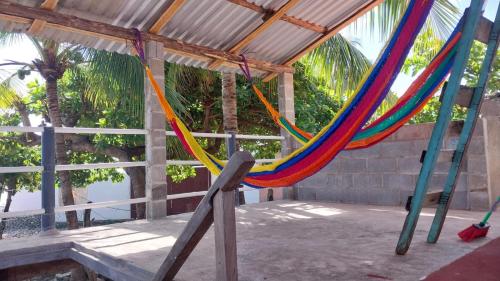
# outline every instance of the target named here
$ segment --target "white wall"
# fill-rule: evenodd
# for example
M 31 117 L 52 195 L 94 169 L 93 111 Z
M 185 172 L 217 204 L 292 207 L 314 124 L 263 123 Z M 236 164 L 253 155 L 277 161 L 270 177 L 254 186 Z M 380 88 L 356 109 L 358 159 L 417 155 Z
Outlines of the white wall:
M 118 183 L 114 183 L 110 181 L 102 182 L 98 182 L 90 185 L 86 188 L 79 188 L 74 190 L 75 203 L 78 204 L 87 203 L 87 201 L 98 202 L 107 201 L 124 200 L 130 198 L 130 179 L 126 174 L 124 181 Z M 41 191 L 29 192 L 21 189 L 14 197 L 9 211 L 20 211 L 37 209 L 41 208 Z M 116 206 L 112 208 L 107 208 L 93 209 L 91 213 L 92 215 L 92 219 L 98 220 L 111 219 L 130 219 L 130 205 L 125 205 L 123 206 Z M 59 223 L 65 221 L 64 213 L 56 213 L 56 219 Z M 60 190 L 56 189 L 56 206 L 60 206 Z M 7 194 L 5 193 L 1 196 L 0 205 L 3 210 Z M 78 216 L 80 220 L 83 218 L 83 211 L 78 211 Z

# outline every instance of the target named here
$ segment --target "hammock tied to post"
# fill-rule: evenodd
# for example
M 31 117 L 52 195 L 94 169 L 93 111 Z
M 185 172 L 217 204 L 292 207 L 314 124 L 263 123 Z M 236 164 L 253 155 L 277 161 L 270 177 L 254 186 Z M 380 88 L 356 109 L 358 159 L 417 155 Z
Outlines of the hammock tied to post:
M 461 30 L 463 20 L 461 20 L 449 38 L 431 62 L 424 70 L 414 81 L 404 94 L 398 99 L 391 109 L 359 131 L 351 141 L 344 149 L 351 150 L 369 147 L 381 141 L 396 131 L 413 117 L 420 112 L 435 93 L 439 89 L 449 73 L 453 64 L 458 47 L 457 44 L 461 36 L 460 28 Z M 245 56 L 241 55 L 244 64 L 240 66 L 241 70 L 258 98 L 265 107 L 275 123 L 282 128 L 298 142 L 304 145 L 314 136 L 311 133 L 304 131 L 282 115 L 273 106 L 254 83 Z
M 456 43 L 461 33 L 455 32 L 440 52 L 425 71 L 418 78 L 392 109 L 367 127 L 363 127 L 387 95 L 429 13 L 435 0 L 411 0 L 403 16 L 382 53 L 358 87 L 355 93 L 336 115 L 320 132 L 313 136 L 309 134 L 303 141 L 304 145 L 287 156 L 272 163 L 263 165 L 255 165 L 244 179 L 244 184 L 256 188 L 290 186 L 312 175 L 332 161 L 339 152 L 345 148 L 351 149 L 363 147 L 377 142 L 389 135 L 406 122 L 414 113 L 419 111 L 448 73 L 456 52 Z M 143 64 L 146 75 L 153 87 L 169 123 L 187 152 L 201 162 L 213 173 L 217 175 L 222 171 L 226 161 L 220 160 L 203 149 L 174 111 L 166 99 L 161 88 L 155 79 L 145 60 L 142 40 L 138 31 L 137 38 L 134 43 L 137 53 Z M 266 107 L 276 121 L 282 119 L 268 102 Z M 296 126 L 289 122 L 283 120 L 283 126 L 288 125 L 299 130 Z M 257 87 L 252 85 L 257 95 L 261 94 Z

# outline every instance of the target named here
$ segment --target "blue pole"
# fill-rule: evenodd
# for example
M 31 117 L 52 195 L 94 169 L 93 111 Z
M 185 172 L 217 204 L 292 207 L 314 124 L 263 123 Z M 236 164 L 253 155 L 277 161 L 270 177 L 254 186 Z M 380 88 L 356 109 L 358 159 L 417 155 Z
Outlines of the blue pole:
M 450 168 L 446 182 L 443 190 L 444 200 L 440 200 L 436 212 L 427 240 L 430 243 L 436 243 L 440 235 L 458 178 L 464 157 L 467 152 L 468 145 L 470 142 L 480 111 L 482 101 L 493 62 L 495 58 L 499 43 L 500 23 L 500 5 L 499 5 L 494 23 L 490 32 L 489 40 L 487 49 L 480 72 L 477 85 L 474 90 L 466 119 L 461 133 L 452 164 Z
M 54 210 L 55 206 L 55 133 L 53 127 L 44 127 L 44 130 L 42 134 L 42 165 L 43 167 L 41 191 L 42 189 L 42 207 L 46 212 L 42 215 L 41 224 L 41 228 L 42 232 L 49 232 L 55 230 L 55 214 Z
M 476 30 L 477 24 L 481 15 L 484 0 L 472 0 L 465 23 L 461 38 L 459 42 L 459 47 L 457 53 L 457 59 L 454 64 L 452 70 L 447 87 L 446 87 L 436 123 L 434 127 L 424 160 L 422 165 L 413 196 L 410 210 L 405 220 L 403 228 L 400 235 L 396 249 L 396 253 L 403 256 L 407 251 L 410 245 L 418 220 L 422 207 L 423 202 L 428 188 L 428 184 L 432 176 L 436 161 L 440 152 L 443 139 L 449 125 L 450 120 L 456 94 L 458 92 L 470 52 Z
M 232 155 L 236 152 L 236 134 L 233 132 L 228 132 L 230 135 L 230 137 L 226 139 L 226 143 L 228 159 L 230 159 Z M 233 192 L 235 192 L 235 206 L 240 206 L 239 194 L 239 190 L 237 189 Z

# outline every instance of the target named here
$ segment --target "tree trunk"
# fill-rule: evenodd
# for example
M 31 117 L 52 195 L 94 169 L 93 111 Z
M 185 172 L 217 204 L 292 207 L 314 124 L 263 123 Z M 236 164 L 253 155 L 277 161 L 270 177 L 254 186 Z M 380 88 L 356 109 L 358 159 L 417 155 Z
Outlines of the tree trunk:
M 235 134 L 238 132 L 237 111 L 236 81 L 235 73 L 222 73 L 222 98 L 223 120 L 224 129 L 225 133 L 231 134 L 231 133 Z M 236 196 L 239 203 L 244 204 L 245 200 L 243 192 L 239 192 Z M 234 147 L 237 151 L 237 143 L 235 143 Z M 228 156 L 233 153 L 228 151 Z M 225 146 L 229 148 L 229 145 Z
M 10 207 L 12 202 L 12 197 L 15 195 L 16 189 L 15 177 L 14 179 L 8 181 L 7 188 L 7 194 L 6 203 L 3 210 L 4 213 L 9 212 Z M 7 219 L 6 218 L 2 218 L 0 225 L 0 240 L 3 239 L 3 234 L 5 230 L 6 226 L 6 223 Z
M 62 120 L 60 114 L 57 87 L 57 79 L 49 76 L 45 77 L 46 81 L 46 89 L 47 101 L 51 122 L 54 127 L 62 127 Z M 72 191 L 72 185 L 69 171 L 58 171 L 59 180 L 60 180 L 62 200 L 64 205 L 74 205 L 75 203 Z M 63 134 L 55 134 L 56 152 L 56 163 L 59 165 L 63 165 L 68 164 L 68 159 L 66 153 L 66 148 Z M 69 230 L 78 228 L 78 220 L 76 211 L 65 212 Z
M 237 116 L 237 109 L 236 86 L 236 78 L 234 73 L 223 73 L 222 78 L 222 101 L 223 117 L 224 131 L 227 133 L 237 133 L 238 129 Z
M 126 172 L 130 178 L 131 184 L 131 192 L 132 190 L 131 198 L 140 198 L 145 197 L 145 167 L 132 167 L 130 168 L 125 168 Z M 132 218 L 137 219 L 145 219 L 146 208 L 145 203 L 140 203 L 135 205 L 134 213 L 132 214 Z

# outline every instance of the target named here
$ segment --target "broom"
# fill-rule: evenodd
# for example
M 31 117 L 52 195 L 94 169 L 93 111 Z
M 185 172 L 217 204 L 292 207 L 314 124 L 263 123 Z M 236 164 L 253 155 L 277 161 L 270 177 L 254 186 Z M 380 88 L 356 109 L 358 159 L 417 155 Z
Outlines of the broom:
M 477 238 L 484 237 L 486 236 L 490 227 L 491 226 L 487 223 L 490 217 L 495 210 L 498 204 L 499 206 L 500 202 L 500 196 L 498 197 L 497 197 L 496 201 L 492 206 L 481 222 L 478 224 L 473 224 L 473 225 L 458 233 L 458 235 L 463 241 L 468 242 L 469 242 Z

